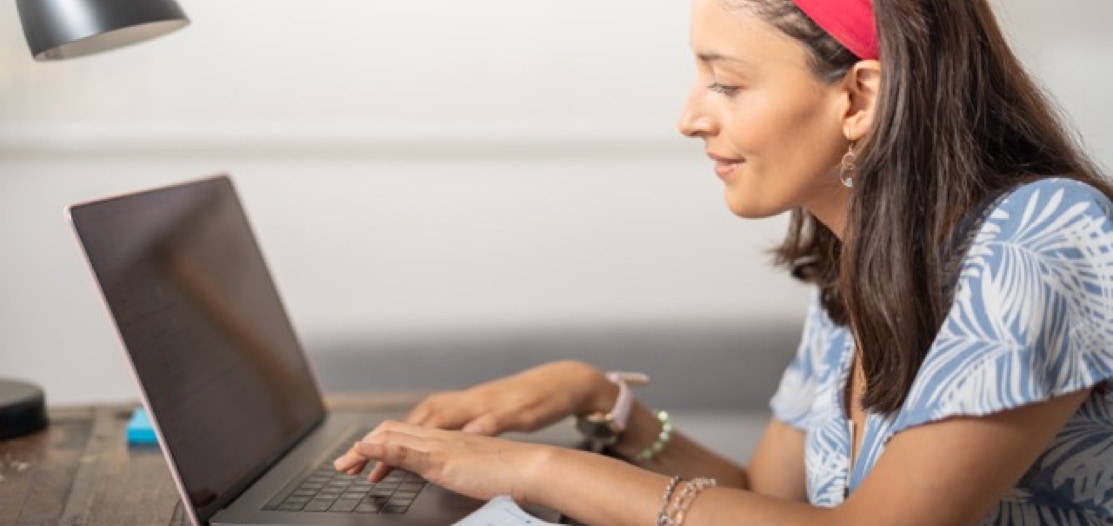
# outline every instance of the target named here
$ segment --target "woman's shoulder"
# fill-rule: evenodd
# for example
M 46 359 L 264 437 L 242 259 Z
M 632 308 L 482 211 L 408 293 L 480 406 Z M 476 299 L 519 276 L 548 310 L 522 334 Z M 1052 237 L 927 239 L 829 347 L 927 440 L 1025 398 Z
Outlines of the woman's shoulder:
M 1113 285 L 1113 225 L 1110 200 L 1095 186 L 1064 178 L 1034 180 L 1011 191 L 991 211 L 966 256 L 950 310 L 917 375 L 895 430 L 954 416 L 981 416 L 1045 400 L 1113 380 Z
M 1004 279 L 1045 284 L 1046 294 L 1093 295 L 1096 289 L 1104 294 L 1113 294 L 1103 281 L 1097 289 L 1062 287 L 1063 282 L 1090 282 L 1096 275 L 1113 281 L 1113 203 L 1103 191 L 1091 184 L 1067 178 L 1046 178 L 1024 184 L 1003 195 L 989 210 L 963 260 L 958 286 L 973 286 L 975 282 Z M 999 292 L 1020 300 L 1037 291 L 1024 287 L 1010 287 Z
M 1101 189 L 1082 181 L 1065 177 L 1045 177 L 1019 185 L 1003 196 L 995 211 L 1016 212 L 1038 212 L 1038 204 L 1049 206 L 1061 208 L 1076 208 L 1083 204 L 1092 204 L 1095 212 L 1109 213 L 1113 208 L 1113 203 Z
M 1039 179 L 1020 185 L 998 198 L 988 209 L 982 226 L 973 245 L 1005 243 L 1031 245 L 1036 244 L 1044 248 L 1064 248 L 1063 242 L 1074 245 L 1113 244 L 1113 202 L 1101 189 L 1085 182 L 1063 177 Z M 1051 238 L 1059 239 L 1059 243 L 1046 243 Z

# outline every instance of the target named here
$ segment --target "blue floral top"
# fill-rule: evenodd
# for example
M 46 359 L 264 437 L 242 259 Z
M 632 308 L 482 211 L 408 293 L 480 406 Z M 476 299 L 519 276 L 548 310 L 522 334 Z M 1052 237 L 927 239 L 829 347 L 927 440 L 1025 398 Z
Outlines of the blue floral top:
M 992 208 L 976 234 L 961 266 L 953 305 L 918 374 L 902 408 L 892 415 L 867 414 L 859 459 L 848 474 L 851 433 L 843 399 L 853 357 L 853 341 L 846 327 L 833 324 L 815 298 L 810 308 L 799 350 L 784 375 L 771 404 L 775 418 L 805 432 L 805 459 L 809 502 L 819 506 L 835 506 L 863 481 L 882 454 L 890 437 L 912 427 L 956 416 L 981 416 L 1046 400 L 1106 383 L 1105 394 L 1092 394 L 1014 488 L 982 523 L 988 525 L 1080 525 L 1113 524 L 1113 203 L 1089 185 L 1065 179 L 1043 179 L 1017 188 Z

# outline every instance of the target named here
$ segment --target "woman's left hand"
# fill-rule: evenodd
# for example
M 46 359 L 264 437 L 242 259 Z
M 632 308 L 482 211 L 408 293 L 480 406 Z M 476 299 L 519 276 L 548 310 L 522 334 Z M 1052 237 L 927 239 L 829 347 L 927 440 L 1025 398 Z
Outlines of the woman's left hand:
M 476 499 L 486 500 L 498 495 L 509 495 L 521 503 L 528 502 L 527 481 L 538 469 L 548 450 L 554 448 L 461 432 L 426 428 L 395 421 L 388 421 L 381 424 L 334 462 L 336 470 L 352 474 L 360 473 L 368 461 L 379 461 L 369 474 L 369 479 L 374 482 L 381 480 L 393 468 L 405 469 L 417 474 L 432 483 Z

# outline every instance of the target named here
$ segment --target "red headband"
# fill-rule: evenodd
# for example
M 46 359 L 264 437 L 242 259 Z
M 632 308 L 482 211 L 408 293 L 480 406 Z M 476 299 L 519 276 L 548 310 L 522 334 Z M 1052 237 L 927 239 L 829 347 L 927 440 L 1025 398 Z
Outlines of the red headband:
M 793 0 L 796 5 L 814 22 L 861 60 L 879 59 L 879 45 L 873 8 L 871 0 Z

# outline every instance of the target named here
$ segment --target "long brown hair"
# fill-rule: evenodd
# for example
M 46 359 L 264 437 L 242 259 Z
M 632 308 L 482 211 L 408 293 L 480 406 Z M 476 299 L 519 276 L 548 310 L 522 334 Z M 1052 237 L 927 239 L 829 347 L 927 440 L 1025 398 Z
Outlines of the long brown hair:
M 791 269 L 795 277 L 819 286 L 822 305 L 833 322 L 849 326 L 856 339 L 867 381 L 863 407 L 886 414 L 899 410 L 950 307 L 948 259 L 962 256 L 942 251 L 960 218 L 988 197 L 1028 181 L 1059 175 L 1086 182 L 1113 198 L 1113 190 L 1081 150 L 1049 102 L 1008 47 L 986 0 L 873 0 L 881 48 L 882 79 L 873 129 L 861 143 L 843 242 L 805 210 L 794 210 L 786 238 L 774 251 L 776 262 Z M 778 29 L 801 42 L 810 52 L 814 73 L 827 83 L 840 79 L 858 59 L 809 20 L 790 0 L 729 0 L 732 5 L 744 4 Z

